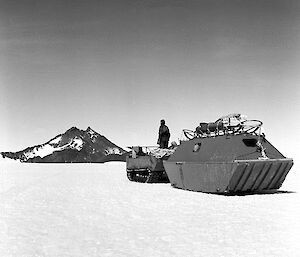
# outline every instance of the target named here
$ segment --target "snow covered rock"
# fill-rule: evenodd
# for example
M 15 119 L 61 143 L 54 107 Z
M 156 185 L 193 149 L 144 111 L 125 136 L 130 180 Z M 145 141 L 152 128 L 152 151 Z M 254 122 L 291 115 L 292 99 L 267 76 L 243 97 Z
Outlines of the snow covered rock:
M 105 137 L 101 135 L 89 127 L 85 131 L 74 127 L 72 127 L 64 133 L 56 136 L 44 144 L 33 146 L 17 152 L 1 152 L 3 158 L 7 157 L 15 160 L 19 160 L 22 162 L 57 162 L 61 163 L 78 162 L 96 162 L 119 161 L 125 161 L 127 152 L 126 151 L 110 141 Z

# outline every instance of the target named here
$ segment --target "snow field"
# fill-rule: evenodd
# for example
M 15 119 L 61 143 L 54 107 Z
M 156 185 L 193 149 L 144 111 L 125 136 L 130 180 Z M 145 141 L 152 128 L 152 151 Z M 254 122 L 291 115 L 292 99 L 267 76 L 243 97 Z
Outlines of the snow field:
M 1 163 L 0 168 L 0 256 L 147 256 L 297 256 L 300 251 L 299 243 L 300 217 L 299 176 L 294 167 L 281 189 L 289 192 L 240 196 L 226 196 L 191 192 L 172 188 L 169 184 L 143 184 L 131 182 L 127 179 L 125 163 L 87 164 L 39 164 Z

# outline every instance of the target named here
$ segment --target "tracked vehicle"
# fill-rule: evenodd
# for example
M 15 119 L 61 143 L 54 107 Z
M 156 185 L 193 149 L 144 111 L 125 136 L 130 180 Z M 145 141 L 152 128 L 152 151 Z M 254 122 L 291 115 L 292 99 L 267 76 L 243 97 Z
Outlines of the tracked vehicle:
M 156 146 L 135 146 L 131 147 L 127 147 L 131 149 L 131 153 L 126 159 L 126 164 L 127 176 L 130 181 L 145 183 L 169 183 L 169 180 L 164 168 L 163 164 L 163 160 L 167 160 L 174 150 L 157 148 Z
M 248 120 L 238 113 L 222 117 L 215 122 L 207 123 L 200 123 L 199 127 L 194 131 L 185 129 L 183 130 L 186 140 L 182 142 L 168 160 L 163 161 L 165 169 L 172 186 L 183 189 L 211 193 L 215 193 L 232 194 L 250 192 L 262 192 L 268 190 L 275 190 L 280 188 L 293 164 L 293 160 L 285 157 L 267 140 L 262 130 L 262 122 L 257 120 Z

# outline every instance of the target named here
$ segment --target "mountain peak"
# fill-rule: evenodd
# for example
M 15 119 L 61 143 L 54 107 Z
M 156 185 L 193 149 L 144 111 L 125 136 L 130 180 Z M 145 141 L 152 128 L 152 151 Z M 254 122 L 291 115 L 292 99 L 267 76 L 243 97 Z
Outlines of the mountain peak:
M 96 140 L 99 135 L 100 137 L 100 134 L 95 131 L 90 127 L 89 126 L 85 132 L 89 135 L 89 136 L 94 143 L 95 141 Z
M 89 126 L 88 127 L 86 130 L 86 132 L 93 132 L 98 133 Z
M 79 131 L 81 130 L 74 126 L 72 127 L 65 132 Z
M 16 153 L 6 152 L 0 153 L 5 157 L 14 159 L 18 159 L 24 162 L 104 162 L 114 160 L 124 161 L 125 157 L 126 151 L 121 148 L 110 141 L 106 137 L 102 136 L 90 127 L 85 130 L 81 130 L 76 127 L 72 127 L 64 133 L 60 134 L 43 144 L 30 147 Z

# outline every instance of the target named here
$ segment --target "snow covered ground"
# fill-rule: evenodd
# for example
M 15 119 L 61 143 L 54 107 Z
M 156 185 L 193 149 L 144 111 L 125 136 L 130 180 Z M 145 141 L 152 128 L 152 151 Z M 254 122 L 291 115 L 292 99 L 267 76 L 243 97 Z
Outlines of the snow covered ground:
M 299 194 L 300 184 L 299 168 L 295 164 L 281 189 L 288 191 L 279 193 L 239 196 L 225 196 L 192 192 L 172 188 L 169 184 L 143 184 L 127 181 L 124 163 L 90 164 L 33 164 L 2 162 L 0 166 L 0 256 L 28 257 L 33 256 L 180 256 L 300 256 L 300 198 Z

